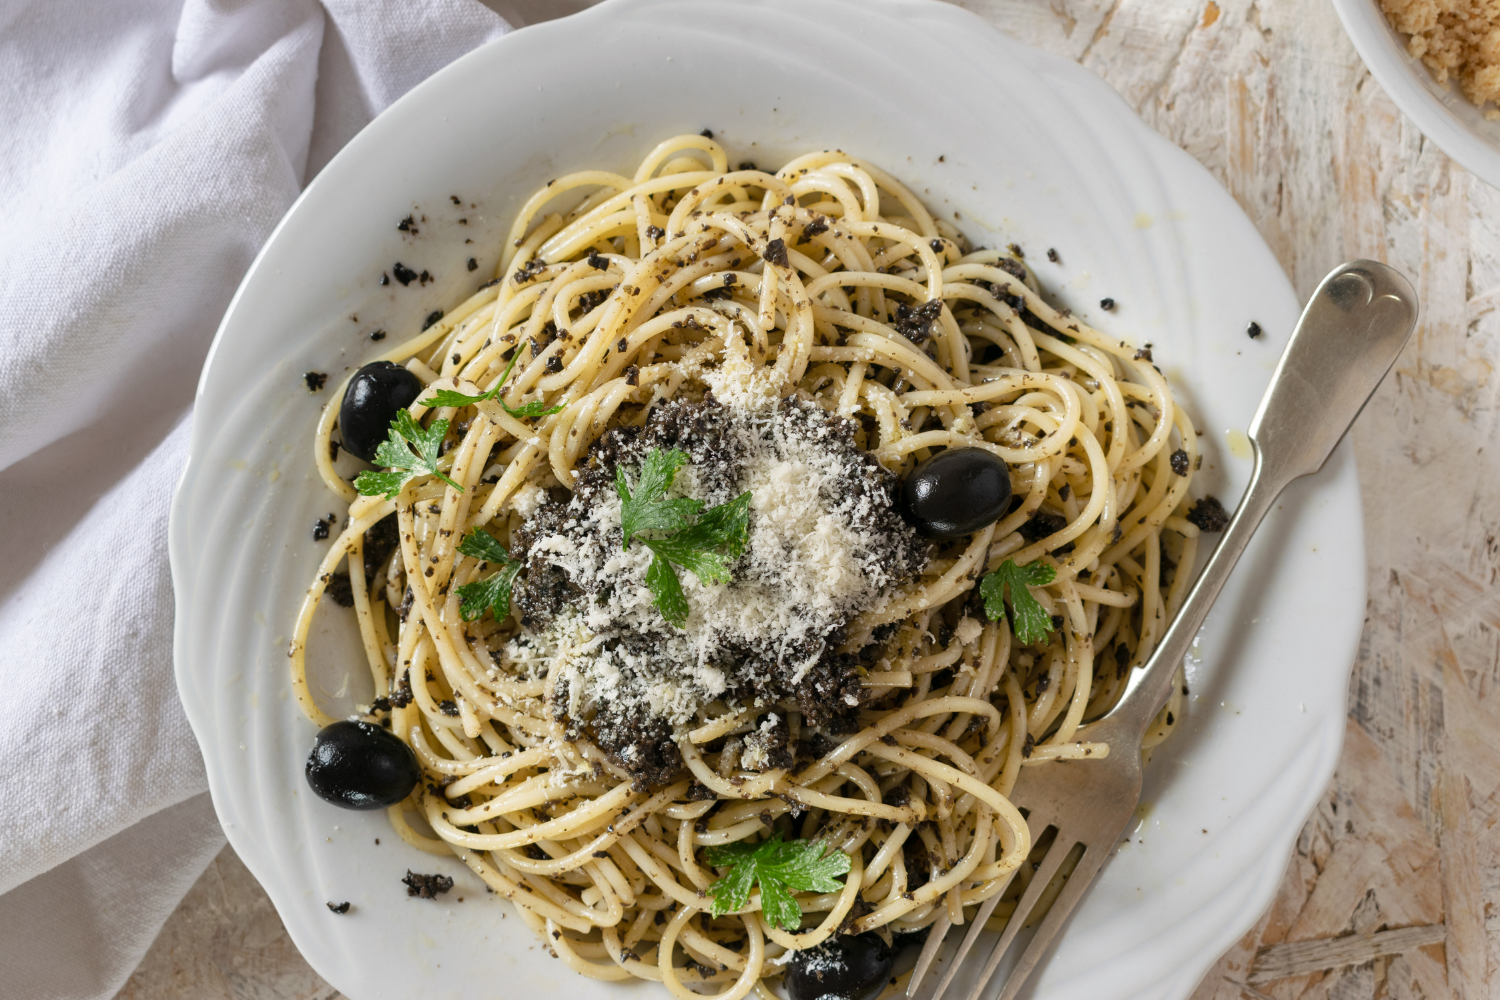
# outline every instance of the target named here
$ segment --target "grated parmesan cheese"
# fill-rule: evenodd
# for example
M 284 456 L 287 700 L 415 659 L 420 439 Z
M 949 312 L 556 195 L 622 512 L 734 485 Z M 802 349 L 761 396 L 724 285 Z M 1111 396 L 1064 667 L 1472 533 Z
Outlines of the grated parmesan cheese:
M 809 401 L 779 398 L 773 383 L 741 378 L 719 383 L 728 405 L 711 396 L 699 404 L 676 398 L 659 406 L 643 430 L 616 429 L 597 442 L 571 500 L 539 503 L 512 542 L 527 568 L 518 600 L 526 628 L 507 651 L 510 660 L 553 675 L 553 710 L 577 726 L 593 725 L 598 742 L 629 768 L 654 746 L 664 768 L 676 758 L 667 738 L 716 700 L 738 707 L 798 706 L 811 725 L 858 705 L 859 684 L 852 657 L 837 654 L 846 621 L 883 603 L 926 562 L 926 546 L 894 511 L 895 479 L 853 443 L 851 425 Z M 689 570 L 677 570 L 691 612 L 683 629 L 664 621 L 644 580 L 653 555 L 643 544 L 621 547 L 621 502 L 613 484 L 616 465 L 634 482 L 649 450 L 673 447 L 687 451 L 691 463 L 678 471 L 671 493 L 716 505 L 747 491 L 751 494 L 748 542 L 729 583 L 705 588 Z M 772 713 L 746 741 L 752 767 L 762 769 L 778 755 L 774 730 L 785 745 L 785 717 Z

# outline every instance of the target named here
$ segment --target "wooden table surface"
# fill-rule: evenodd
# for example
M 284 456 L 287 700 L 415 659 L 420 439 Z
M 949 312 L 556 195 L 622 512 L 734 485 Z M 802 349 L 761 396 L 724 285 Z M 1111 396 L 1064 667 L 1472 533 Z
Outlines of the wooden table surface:
M 1411 344 L 1354 429 L 1366 520 L 1369 596 L 1365 633 L 1350 682 L 1347 740 L 1334 782 L 1302 832 L 1271 911 L 1208 973 L 1193 1000 L 1500 997 L 1500 539 L 1500 429 L 1493 369 L 1500 354 L 1500 193 L 1471 177 L 1413 129 L 1365 69 L 1325 0 L 965 0 L 965 5 L 1023 41 L 1077 60 L 1109 81 L 1145 120 L 1208 167 L 1247 211 L 1304 299 L 1330 267 L 1353 256 L 1385 260 L 1413 278 L 1423 305 L 1422 321 Z M 259 885 L 227 847 L 179 907 L 120 997 L 132 1000 L 322 1000 L 339 995 L 300 958 Z

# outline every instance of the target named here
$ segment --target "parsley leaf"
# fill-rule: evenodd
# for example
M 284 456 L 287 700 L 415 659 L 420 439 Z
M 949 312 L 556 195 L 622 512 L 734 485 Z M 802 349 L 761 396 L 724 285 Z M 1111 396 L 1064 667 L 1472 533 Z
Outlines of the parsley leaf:
M 1021 643 L 1028 645 L 1043 641 L 1055 626 L 1042 604 L 1027 590 L 1027 585 L 1040 586 L 1051 583 L 1055 578 L 1055 568 L 1039 561 L 1018 566 L 1013 560 L 1007 559 L 999 568 L 982 579 L 979 588 L 985 604 L 985 611 L 990 620 L 999 621 L 1006 613 L 1003 597 L 1007 586 L 1010 592 L 1011 624 L 1017 638 Z
M 694 525 L 684 529 L 673 536 L 673 540 L 698 548 L 716 548 L 725 550 L 731 557 L 737 557 L 741 554 L 748 539 L 748 524 L 751 493 L 747 491 L 732 500 L 705 511 Z
M 634 535 L 643 531 L 674 531 L 688 526 L 690 518 L 702 509 L 703 501 L 683 498 L 666 500 L 665 495 L 680 468 L 689 462 L 688 455 L 677 448 L 665 452 L 654 448 L 647 456 L 642 468 L 640 478 L 633 492 L 622 468 L 616 469 L 616 490 L 622 502 L 621 522 L 624 548 L 628 549 Z
M 354 484 L 361 495 L 375 495 L 384 494 L 385 498 L 391 499 L 398 495 L 405 484 L 413 476 L 407 472 L 378 472 L 366 470 L 357 475 Z
M 728 583 L 732 577 L 724 557 L 735 558 L 741 553 L 747 537 L 750 493 L 746 492 L 733 500 L 709 509 L 698 522 L 681 529 L 664 539 L 641 539 L 653 551 L 653 559 L 646 576 L 646 582 L 653 595 L 653 601 L 668 622 L 681 627 L 687 622 L 689 608 L 673 566 L 680 566 L 692 572 L 705 587 Z
M 645 576 L 646 583 L 653 595 L 653 604 L 657 607 L 668 622 L 680 626 L 686 622 L 689 616 L 690 609 L 679 580 L 670 562 L 659 555 L 654 556 Z
M 474 528 L 458 546 L 459 553 L 500 566 L 499 571 L 482 580 L 478 580 L 457 588 L 455 592 L 460 599 L 460 614 L 466 622 L 482 616 L 486 609 L 492 609 L 496 620 L 501 621 L 509 615 L 511 593 L 522 563 L 512 557 L 504 547 L 488 532 Z
M 517 408 L 511 407 L 502 400 L 498 401 L 510 416 L 518 418 L 527 418 L 551 415 L 562 411 L 566 404 L 558 404 L 548 407 L 544 400 L 537 399 L 528 402 Z
M 653 603 L 670 623 L 681 626 L 687 621 L 690 609 L 673 566 L 690 570 L 704 586 L 723 584 L 731 579 L 728 562 L 741 554 L 748 538 L 750 492 L 701 513 L 703 501 L 683 498 L 665 498 L 678 470 L 690 460 L 683 451 L 654 449 L 647 455 L 634 491 L 621 467 L 616 469 L 616 489 L 622 501 L 622 525 L 623 545 L 627 550 L 633 537 L 642 532 L 671 532 L 666 537 L 640 539 L 654 553 L 645 580 L 653 595 Z
M 521 353 L 517 348 L 496 384 L 489 391 L 477 396 L 468 395 L 447 389 L 438 390 L 425 404 L 430 408 L 445 407 L 460 407 L 497 399 Z M 558 404 L 549 408 L 543 400 L 534 400 L 514 408 L 499 399 L 499 405 L 512 417 L 536 417 L 554 414 L 565 408 L 565 404 Z
M 410 480 L 421 475 L 434 475 L 461 493 L 464 488 L 437 469 L 441 443 L 448 430 L 449 421 L 439 419 L 425 429 L 413 419 L 408 409 L 401 409 L 391 423 L 388 438 L 378 446 L 375 457 L 375 464 L 391 471 L 382 472 L 364 471 L 353 482 L 361 495 L 384 495 L 386 499 L 393 499 Z
M 506 549 L 490 533 L 478 528 L 473 528 L 457 547 L 460 553 L 480 560 L 499 564 L 514 561 Z
M 663 540 L 642 539 L 659 559 L 689 570 L 706 586 L 728 583 L 731 577 L 725 556 L 732 560 L 741 554 L 748 537 L 748 525 L 750 493 L 746 492 L 735 499 L 706 511 L 695 524 L 689 525 Z
M 788 931 L 796 931 L 800 926 L 802 910 L 791 893 L 800 891 L 825 893 L 839 891 L 843 887 L 836 877 L 847 873 L 851 867 L 850 857 L 821 841 L 799 840 L 784 842 L 779 831 L 769 840 L 751 844 L 742 841 L 706 849 L 706 858 L 711 867 L 728 867 L 729 871 L 706 890 L 713 899 L 711 911 L 715 917 L 743 909 L 747 905 L 752 884 L 760 885 L 762 912 L 768 922 Z

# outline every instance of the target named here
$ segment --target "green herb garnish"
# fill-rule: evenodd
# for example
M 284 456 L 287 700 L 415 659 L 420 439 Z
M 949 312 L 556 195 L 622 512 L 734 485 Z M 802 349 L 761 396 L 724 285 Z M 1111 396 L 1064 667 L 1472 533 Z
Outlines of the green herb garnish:
M 381 472 L 366 470 L 355 479 L 354 484 L 360 494 L 370 496 L 383 494 L 387 500 L 394 498 L 411 479 L 421 475 L 434 475 L 462 493 L 464 488 L 437 469 L 441 444 L 448 430 L 449 420 L 435 420 L 431 427 L 425 429 L 413 419 L 409 411 L 402 408 L 391 422 L 388 438 L 378 446 L 375 457 L 375 464 L 392 471 Z
M 429 408 L 466 406 L 489 400 L 497 400 L 499 404 L 510 416 L 519 418 L 547 416 L 561 411 L 566 404 L 558 404 L 548 408 L 543 400 L 534 400 L 514 408 L 497 398 L 522 352 L 519 347 L 513 354 L 497 383 L 488 392 L 473 396 L 446 389 L 439 390 L 425 403 Z
M 689 525 L 692 519 L 703 507 L 703 501 L 688 498 L 666 499 L 665 495 L 680 468 L 690 462 L 686 453 L 676 449 L 664 452 L 654 448 L 647 456 L 642 468 L 640 478 L 633 492 L 622 468 L 616 469 L 616 489 L 622 501 L 621 522 L 624 548 L 628 549 L 634 535 L 643 531 L 676 531 Z
M 984 601 L 986 614 L 991 620 L 998 621 L 1007 613 L 1003 597 L 1008 586 L 1010 593 L 1010 619 L 1014 633 L 1021 643 L 1029 645 L 1042 641 L 1055 627 L 1051 617 L 1043 606 L 1028 590 L 1027 585 L 1040 586 L 1052 583 L 1056 574 L 1052 566 L 1038 561 L 1018 566 L 1013 560 L 1007 559 L 999 568 L 982 579 L 979 588 Z
M 643 532 L 663 532 L 665 537 L 639 538 L 654 554 L 645 581 L 653 596 L 653 603 L 670 623 L 680 626 L 688 619 L 689 608 L 674 566 L 690 570 L 705 587 L 729 582 L 731 576 L 726 560 L 740 556 L 748 538 L 750 492 L 703 512 L 702 500 L 666 497 L 678 470 L 690 460 L 683 451 L 653 449 L 647 456 L 633 490 L 622 468 L 616 469 L 616 488 L 622 502 L 621 521 L 624 548 L 628 549 L 632 540 Z
M 711 867 L 729 867 L 729 872 L 708 887 L 707 892 L 714 899 L 710 910 L 715 917 L 741 910 L 747 905 L 752 886 L 758 882 L 761 892 L 761 909 L 767 921 L 789 932 L 800 928 L 801 909 L 791 892 L 835 892 L 844 887 L 837 877 L 846 874 L 851 868 L 850 856 L 820 841 L 797 840 L 784 842 L 779 831 L 771 839 L 753 844 L 738 842 L 706 849 L 705 856 Z
M 509 615 L 511 594 L 515 580 L 522 566 L 521 562 L 513 558 L 504 547 L 488 532 L 474 528 L 457 547 L 460 553 L 500 567 L 498 571 L 486 578 L 459 587 L 455 592 L 460 599 L 460 613 L 465 622 L 477 619 L 488 609 L 492 609 L 496 620 L 501 621 Z

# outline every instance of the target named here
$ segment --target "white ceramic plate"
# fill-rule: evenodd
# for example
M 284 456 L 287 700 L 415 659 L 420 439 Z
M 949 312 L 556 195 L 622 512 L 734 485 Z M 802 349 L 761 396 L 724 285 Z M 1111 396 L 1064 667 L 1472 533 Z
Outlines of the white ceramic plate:
M 1334 6 L 1354 46 L 1376 80 L 1404 114 L 1445 153 L 1482 180 L 1500 189 L 1500 120 L 1486 120 L 1481 111 L 1464 97 L 1455 79 L 1445 88 L 1436 82 L 1426 65 L 1406 51 L 1406 39 L 1386 20 L 1378 0 L 1333 0 Z
M 1089 320 L 1154 350 L 1204 432 L 1204 487 L 1233 505 L 1249 473 L 1225 432 L 1245 426 L 1299 311 L 1291 288 L 1251 224 L 1203 168 L 1141 123 L 1105 84 L 1077 66 L 1020 46 L 969 13 L 940 3 L 855 0 L 622 0 L 503 38 L 440 72 L 372 123 L 317 178 L 264 247 L 225 317 L 200 383 L 189 465 L 175 501 L 170 539 L 177 602 L 176 671 L 183 701 L 206 759 L 213 798 L 230 841 L 270 894 L 297 945 L 319 973 L 354 1000 L 420 997 L 614 996 L 623 988 L 574 977 L 459 863 L 401 846 L 381 815 L 339 811 L 309 794 L 301 769 L 315 732 L 290 699 L 285 650 L 295 610 L 326 544 L 311 540 L 313 519 L 338 508 L 313 471 L 310 436 L 325 393 L 308 394 L 303 371 L 345 372 L 374 353 L 366 335 L 377 325 L 405 338 L 429 311 L 458 302 L 494 268 L 497 241 L 520 200 L 551 178 L 582 166 L 629 170 L 660 137 L 711 127 L 738 160 L 777 164 L 804 150 L 838 145 L 887 167 L 983 244 L 1019 242 L 1054 295 Z M 1364 606 L 1362 528 L 1355 469 L 1345 447 L 1322 475 L 1294 490 L 1261 531 L 1205 629 L 1184 725 L 1150 763 L 1141 822 L 1089 894 L 1035 985 L 1038 997 L 1181 997 L 1268 905 L 1300 826 L 1330 777 L 1341 743 L 1347 670 L 1354 657 Z M 314 629 L 315 688 L 335 715 L 370 693 L 350 616 L 331 609 Z M 436 902 L 406 898 L 399 878 L 408 869 L 451 873 L 459 886 Z M 431 285 L 378 284 L 396 260 L 437 276 Z M 410 212 L 420 224 L 415 238 L 395 227 Z M 1251 319 L 1267 331 L 1258 341 L 1245 336 Z M 1097 307 L 1105 295 L 1120 303 L 1111 315 Z M 344 917 L 324 904 L 352 901 Z

